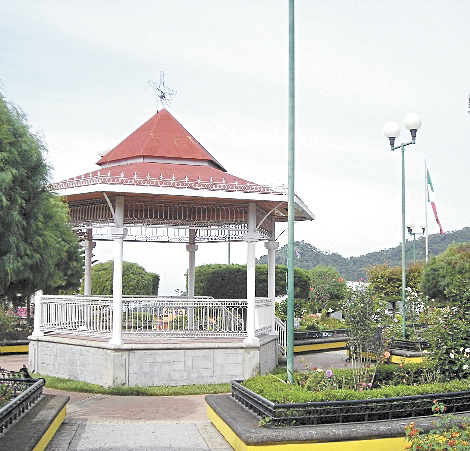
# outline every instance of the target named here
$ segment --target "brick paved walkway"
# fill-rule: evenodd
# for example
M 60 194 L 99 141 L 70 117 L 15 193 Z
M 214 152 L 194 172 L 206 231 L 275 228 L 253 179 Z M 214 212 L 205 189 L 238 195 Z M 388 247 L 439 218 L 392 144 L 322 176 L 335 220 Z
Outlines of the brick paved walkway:
M 45 387 L 44 394 L 65 394 L 71 397 L 67 407 L 67 417 L 46 449 L 46 451 L 184 451 L 188 450 L 201 451 L 228 451 L 233 450 L 206 417 L 206 406 L 204 395 L 168 397 L 94 395 L 86 393 L 65 392 Z M 315 366 L 323 369 L 343 367 L 348 365 L 345 351 L 334 351 L 326 353 L 295 355 L 295 369 L 310 369 Z M 0 368 L 18 370 L 27 362 L 27 355 L 0 355 Z

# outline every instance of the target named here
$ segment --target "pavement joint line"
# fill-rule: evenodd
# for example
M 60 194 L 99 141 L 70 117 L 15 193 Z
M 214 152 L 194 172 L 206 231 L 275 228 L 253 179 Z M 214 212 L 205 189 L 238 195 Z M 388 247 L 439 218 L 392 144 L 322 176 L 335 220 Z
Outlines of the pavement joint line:
M 210 420 L 199 420 L 177 421 L 164 421 L 152 420 L 148 421 L 148 420 L 141 421 L 135 420 L 136 421 L 118 420 L 79 420 L 67 419 L 67 423 L 84 424 L 82 423 L 91 424 L 137 424 L 135 425 L 142 424 L 210 424 Z
M 77 406 L 78 407 L 84 406 L 100 400 L 103 399 L 107 398 L 111 395 L 95 394 L 80 400 L 68 404 L 68 406 L 73 407 Z

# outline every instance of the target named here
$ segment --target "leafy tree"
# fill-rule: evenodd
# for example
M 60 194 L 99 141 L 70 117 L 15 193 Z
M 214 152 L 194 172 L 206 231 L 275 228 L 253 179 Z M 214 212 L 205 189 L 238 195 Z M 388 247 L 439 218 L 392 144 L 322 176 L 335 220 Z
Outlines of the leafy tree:
M 346 282 L 343 280 L 335 269 L 331 267 L 320 265 L 310 270 L 310 293 L 309 291 L 310 309 L 313 312 L 320 312 L 323 310 L 338 310 L 340 304 L 344 299 L 347 291 Z
M 401 300 L 402 280 L 402 270 L 401 266 L 389 266 L 385 264 L 369 266 L 365 269 L 373 295 L 381 295 L 387 301 L 391 303 L 395 306 L 396 302 Z M 419 262 L 409 265 L 406 269 L 406 286 L 410 288 L 415 292 L 420 291 L 420 285 L 423 268 L 423 263 Z
M 463 243 L 449 246 L 443 253 L 430 259 L 424 268 L 421 287 L 424 294 L 430 298 L 436 306 L 451 306 L 470 305 L 470 243 Z
M 159 278 L 158 274 L 149 273 L 142 267 L 135 263 L 123 262 L 122 273 L 122 295 L 139 295 L 143 296 L 150 295 L 157 295 Z M 93 295 L 113 295 L 113 261 L 108 261 L 103 263 L 98 263 L 92 266 L 91 273 L 91 289 Z
M 368 277 L 363 269 L 371 266 L 385 264 L 391 266 L 399 266 L 401 263 L 402 252 L 401 245 L 395 247 L 374 252 L 363 255 L 345 258 L 335 252 L 321 251 L 311 244 L 301 241 L 296 241 L 294 244 L 295 255 L 294 256 L 294 263 L 295 267 L 301 268 L 309 270 L 319 265 L 334 267 L 343 278 L 348 281 L 363 281 Z M 450 244 L 470 242 L 470 226 L 463 229 L 442 234 L 434 234 L 429 236 L 429 256 L 436 255 L 443 252 Z M 416 242 L 417 260 L 425 261 L 425 238 L 419 238 Z M 276 251 L 276 264 L 286 264 L 287 244 Z M 411 262 L 413 258 L 413 240 L 406 243 L 406 260 Z M 267 255 L 264 255 L 256 262 L 262 264 L 267 263 Z
M 40 289 L 50 293 L 79 287 L 82 270 L 82 257 L 77 238 L 66 224 L 68 218 L 67 208 L 57 196 L 47 190 L 49 170 L 43 155 L 46 151 L 46 147 L 41 138 L 31 132 L 25 116 L 18 108 L 6 102 L 0 93 L 0 228 L 2 235 L 0 242 L 0 299 L 14 301 L 18 299 L 18 295 L 28 299 L 31 294 Z
M 195 268 L 195 295 L 204 296 L 211 296 L 218 299 L 246 299 L 247 294 L 246 287 L 246 265 L 226 264 L 209 264 L 199 266 Z M 294 297 L 307 299 L 310 280 L 308 271 L 296 268 L 294 270 Z M 267 272 L 267 265 L 256 265 L 255 272 L 256 296 L 262 297 L 267 296 L 268 291 Z M 287 267 L 280 265 L 276 265 L 275 270 L 275 292 L 276 296 L 286 294 L 286 275 Z

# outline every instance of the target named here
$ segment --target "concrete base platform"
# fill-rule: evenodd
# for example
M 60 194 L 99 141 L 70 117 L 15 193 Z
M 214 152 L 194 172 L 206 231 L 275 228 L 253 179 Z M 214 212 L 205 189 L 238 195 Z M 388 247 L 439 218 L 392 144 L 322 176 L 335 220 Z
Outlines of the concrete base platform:
M 243 380 L 258 374 L 265 374 L 277 365 L 277 335 L 266 335 L 259 337 L 259 343 L 247 343 L 240 339 L 179 339 L 153 340 L 143 338 L 130 340 L 121 346 L 110 345 L 106 339 L 57 335 L 48 335 L 43 337 L 30 337 L 28 369 L 32 372 L 96 384 L 106 387 L 130 386 L 188 385 L 195 384 L 227 383 L 233 380 Z
M 431 429 L 432 423 L 436 421 L 436 417 L 426 417 L 409 419 L 362 423 L 340 424 L 275 428 L 267 428 L 259 426 L 259 419 L 239 404 L 229 395 L 206 395 L 207 406 L 207 416 L 235 451 L 250 451 L 254 450 L 267 451 L 275 450 L 308 451 L 404 451 L 407 443 L 405 439 L 404 426 L 413 421 L 416 427 L 420 428 L 427 432 Z
M 0 438 L 0 449 L 5 451 L 9 450 L 14 451 L 43 451 L 54 435 L 57 430 L 64 420 L 66 415 L 66 405 L 69 399 L 69 396 L 61 396 L 45 395 L 37 404 L 14 425 Z

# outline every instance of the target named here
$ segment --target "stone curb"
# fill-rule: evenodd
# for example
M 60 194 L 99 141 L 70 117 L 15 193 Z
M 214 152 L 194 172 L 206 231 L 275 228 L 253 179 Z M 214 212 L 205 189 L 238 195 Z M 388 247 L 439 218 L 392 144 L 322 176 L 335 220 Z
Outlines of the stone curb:
M 386 438 L 405 438 L 404 427 L 413 420 L 415 426 L 427 432 L 432 428 L 437 419 L 433 416 L 429 417 L 410 418 L 401 420 L 382 421 L 363 423 L 339 424 L 291 427 L 269 428 L 258 426 L 259 419 L 248 410 L 239 404 L 229 395 L 207 395 L 205 399 L 207 404 L 241 441 L 247 445 L 259 445 L 277 443 L 310 442 L 320 443 L 379 439 Z M 465 415 L 455 415 L 456 419 Z
M 0 449 L 7 451 L 43 451 L 53 436 L 65 417 L 65 406 L 69 400 L 69 396 L 62 396 L 44 395 L 44 397 L 27 413 L 0 438 Z

